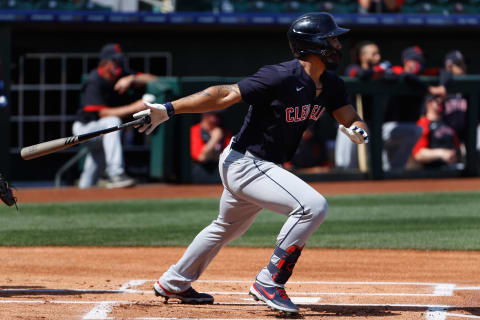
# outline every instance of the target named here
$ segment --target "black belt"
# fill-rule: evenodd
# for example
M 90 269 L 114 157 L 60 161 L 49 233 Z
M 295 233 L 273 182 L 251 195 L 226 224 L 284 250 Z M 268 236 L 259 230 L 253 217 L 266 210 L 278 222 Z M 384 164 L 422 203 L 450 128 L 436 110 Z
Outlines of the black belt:
M 231 149 L 235 151 L 240 153 L 245 154 L 246 150 L 247 152 L 246 148 L 239 148 L 239 147 L 232 144 Z

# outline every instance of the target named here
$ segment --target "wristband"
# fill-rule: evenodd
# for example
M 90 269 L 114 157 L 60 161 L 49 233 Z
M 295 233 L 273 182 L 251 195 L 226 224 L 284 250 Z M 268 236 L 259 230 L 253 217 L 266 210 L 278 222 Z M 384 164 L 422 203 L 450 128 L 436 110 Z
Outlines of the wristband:
M 174 116 L 175 115 L 175 111 L 172 103 L 170 102 L 166 102 L 164 106 L 165 106 L 167 113 L 168 117 L 170 118 Z

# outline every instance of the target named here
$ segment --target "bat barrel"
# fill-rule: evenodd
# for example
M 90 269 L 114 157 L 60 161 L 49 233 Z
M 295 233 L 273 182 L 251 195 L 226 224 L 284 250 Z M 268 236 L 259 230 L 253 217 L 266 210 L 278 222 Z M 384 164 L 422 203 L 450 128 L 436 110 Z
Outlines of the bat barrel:
M 27 147 L 21 149 L 21 156 L 24 160 L 28 160 L 33 159 L 56 152 L 70 147 L 77 144 L 82 143 L 89 140 L 102 135 L 119 130 L 129 127 L 143 125 L 141 124 L 150 123 L 151 118 L 147 115 L 143 117 L 130 122 L 113 127 L 91 132 L 76 136 L 67 137 L 45 142 Z
M 21 149 L 21 157 L 25 160 L 29 160 L 37 158 L 58 151 L 68 148 L 79 143 L 78 136 L 71 136 L 73 137 L 62 138 L 50 141 L 45 142 L 27 147 Z

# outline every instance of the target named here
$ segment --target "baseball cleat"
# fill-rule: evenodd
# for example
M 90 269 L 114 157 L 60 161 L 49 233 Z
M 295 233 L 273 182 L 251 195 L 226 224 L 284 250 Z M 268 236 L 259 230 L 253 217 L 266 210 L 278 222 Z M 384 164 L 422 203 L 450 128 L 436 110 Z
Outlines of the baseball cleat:
M 110 178 L 109 182 L 106 184 L 106 188 L 108 189 L 123 188 L 131 187 L 135 185 L 136 181 L 132 178 L 128 176 L 125 174 L 120 174 L 122 175 L 115 176 Z
M 268 306 L 274 310 L 279 311 L 283 313 L 292 313 L 296 314 L 299 312 L 299 308 L 292 302 L 286 293 L 285 289 L 280 287 L 266 287 L 254 282 L 255 283 L 251 286 L 249 294 L 252 296 L 255 301 L 259 300 L 265 302 Z
M 200 293 L 195 290 L 191 287 L 185 291 L 178 293 L 171 292 L 167 290 L 156 281 L 153 287 L 155 296 L 159 297 L 160 296 L 165 298 L 165 303 L 167 303 L 170 298 L 180 299 L 181 303 L 190 304 L 213 304 L 214 300 L 213 296 L 205 293 Z

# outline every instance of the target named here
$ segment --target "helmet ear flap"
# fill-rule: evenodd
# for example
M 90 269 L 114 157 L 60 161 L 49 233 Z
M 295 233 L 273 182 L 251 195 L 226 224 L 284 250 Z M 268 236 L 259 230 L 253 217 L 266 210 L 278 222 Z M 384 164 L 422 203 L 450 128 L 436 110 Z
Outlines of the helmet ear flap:
M 318 39 L 315 43 L 307 41 L 300 40 L 294 39 L 290 39 L 289 44 L 292 52 L 294 56 L 299 57 L 308 54 L 318 55 L 326 57 L 331 54 L 330 52 L 333 48 L 327 39 Z

